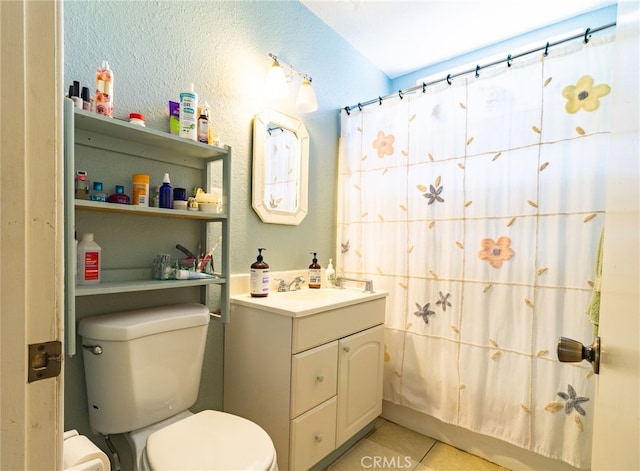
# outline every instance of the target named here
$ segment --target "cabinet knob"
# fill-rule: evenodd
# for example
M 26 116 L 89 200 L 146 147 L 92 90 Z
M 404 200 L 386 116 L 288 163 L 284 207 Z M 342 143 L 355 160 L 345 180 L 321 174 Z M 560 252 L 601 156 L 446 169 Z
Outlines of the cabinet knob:
M 348 346 L 344 346 L 343 349 L 343 351 L 347 353 L 350 352 L 350 347 Z
M 324 380 L 324 376 L 320 374 L 319 376 L 318 374 L 316 378 L 317 382 L 323 382 Z
M 323 441 L 323 437 L 322 434 L 319 433 L 315 435 L 315 441 L 319 443 Z

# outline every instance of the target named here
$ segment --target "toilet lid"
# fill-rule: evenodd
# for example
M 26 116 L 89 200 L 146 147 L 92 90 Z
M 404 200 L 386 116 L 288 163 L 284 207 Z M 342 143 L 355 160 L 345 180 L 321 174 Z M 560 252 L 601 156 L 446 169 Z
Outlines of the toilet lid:
M 274 446 L 268 434 L 258 425 L 246 419 L 219 411 L 206 410 L 191 416 L 153 433 L 147 438 L 146 453 L 151 469 L 155 471 L 168 470 L 258 470 L 263 471 L 269 469 L 275 458 Z

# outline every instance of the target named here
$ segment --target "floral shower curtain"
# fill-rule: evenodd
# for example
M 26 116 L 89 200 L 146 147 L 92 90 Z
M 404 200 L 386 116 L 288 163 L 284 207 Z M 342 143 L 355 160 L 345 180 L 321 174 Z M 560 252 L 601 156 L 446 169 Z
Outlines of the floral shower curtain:
M 586 315 L 597 283 L 595 271 L 599 243 L 603 227 L 612 83 L 610 60 L 615 36 L 611 33 L 592 38 L 588 43 L 576 41 L 551 48 L 548 55 L 533 55 L 435 86 L 342 115 L 338 211 L 338 269 L 342 274 L 374 279 L 374 288 L 389 291 L 385 335 L 385 400 L 417 410 L 445 422 L 506 441 L 526 449 L 585 469 L 590 466 L 595 381 L 589 363 L 558 363 L 555 346 L 560 335 L 590 343 L 596 318 Z

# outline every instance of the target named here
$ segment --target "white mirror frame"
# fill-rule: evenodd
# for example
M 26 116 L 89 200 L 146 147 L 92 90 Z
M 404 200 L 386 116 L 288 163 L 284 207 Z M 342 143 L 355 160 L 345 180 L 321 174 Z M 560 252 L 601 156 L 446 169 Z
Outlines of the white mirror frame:
M 302 121 L 274 110 L 265 110 L 255 116 L 253 131 L 253 156 L 252 179 L 252 206 L 263 222 L 267 223 L 297 225 L 304 219 L 308 210 L 308 171 L 309 149 L 309 135 Z M 265 201 L 265 177 L 268 163 L 266 159 L 266 139 L 268 127 L 278 127 L 293 132 L 297 138 L 297 147 L 296 151 L 299 158 L 298 167 L 296 197 L 297 204 L 293 210 L 280 210 L 269 201 Z

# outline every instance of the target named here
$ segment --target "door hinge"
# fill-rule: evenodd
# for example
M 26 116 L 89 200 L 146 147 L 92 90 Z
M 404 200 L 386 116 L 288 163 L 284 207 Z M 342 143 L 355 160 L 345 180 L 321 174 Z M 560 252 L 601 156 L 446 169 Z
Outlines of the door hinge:
M 61 372 L 62 358 L 62 343 L 58 341 L 47 342 L 34 344 L 29 344 L 28 359 L 29 370 L 28 373 L 28 382 L 33 382 L 39 380 L 58 376 Z

